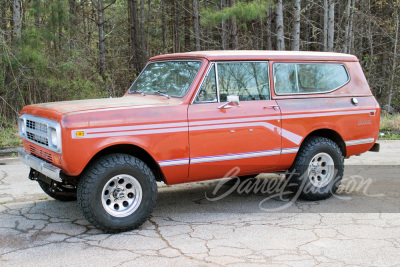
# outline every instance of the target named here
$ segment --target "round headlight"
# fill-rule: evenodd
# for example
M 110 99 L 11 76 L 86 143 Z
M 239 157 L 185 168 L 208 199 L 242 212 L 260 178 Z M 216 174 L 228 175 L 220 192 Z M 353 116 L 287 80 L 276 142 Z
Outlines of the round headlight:
M 51 142 L 53 146 L 57 147 L 58 144 L 57 133 L 55 129 L 51 129 L 50 135 L 51 139 Z

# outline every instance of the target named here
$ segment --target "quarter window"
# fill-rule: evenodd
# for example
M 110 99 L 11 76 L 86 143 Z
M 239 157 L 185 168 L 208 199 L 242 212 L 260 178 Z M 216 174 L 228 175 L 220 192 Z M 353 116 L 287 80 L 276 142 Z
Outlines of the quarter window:
M 317 93 L 322 93 L 332 91 L 346 84 L 350 80 L 345 66 L 341 64 L 305 64 L 283 63 L 276 63 L 274 66 L 274 86 L 276 94 Z
M 215 65 L 213 65 L 203 83 L 196 101 L 199 102 L 217 102 L 217 91 L 216 80 L 215 69 Z

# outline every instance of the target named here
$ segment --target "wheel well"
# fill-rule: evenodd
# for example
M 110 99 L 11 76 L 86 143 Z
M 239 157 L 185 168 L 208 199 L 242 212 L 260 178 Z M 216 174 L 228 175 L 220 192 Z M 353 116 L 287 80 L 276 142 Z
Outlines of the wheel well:
M 346 146 L 344 141 L 342 137 L 336 131 L 329 129 L 320 129 L 312 132 L 303 140 L 302 144 L 304 144 L 304 140 L 305 141 L 311 137 L 316 136 L 324 137 L 330 139 L 336 143 L 341 151 L 343 156 L 345 157 L 347 152 L 346 151 Z
M 119 144 L 121 145 L 116 145 L 108 147 L 98 152 L 89 162 L 86 166 L 85 169 L 98 159 L 106 155 L 115 153 L 119 153 L 128 154 L 133 156 L 143 161 L 152 171 L 157 181 L 165 182 L 165 178 L 159 166 L 149 153 L 148 153 L 143 149 L 137 146 L 128 144 Z

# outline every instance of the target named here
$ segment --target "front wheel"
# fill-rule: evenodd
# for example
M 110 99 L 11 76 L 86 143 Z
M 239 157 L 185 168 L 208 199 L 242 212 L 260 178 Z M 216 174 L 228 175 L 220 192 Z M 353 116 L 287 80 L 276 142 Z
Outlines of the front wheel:
M 106 232 L 120 232 L 134 229 L 143 224 L 150 215 L 155 205 L 157 198 L 157 187 L 154 175 L 148 166 L 140 160 L 132 156 L 124 154 L 112 154 L 102 158 L 92 165 L 84 174 L 78 186 L 78 202 L 83 213 L 86 219 L 96 227 Z
M 321 137 L 312 137 L 305 141 L 297 155 L 295 160 L 287 175 L 286 179 L 290 179 L 289 183 L 296 193 L 297 192 L 302 199 L 309 200 L 321 200 L 329 197 L 336 192 L 340 184 L 344 170 L 344 159 L 340 149 L 335 142 L 327 138 Z

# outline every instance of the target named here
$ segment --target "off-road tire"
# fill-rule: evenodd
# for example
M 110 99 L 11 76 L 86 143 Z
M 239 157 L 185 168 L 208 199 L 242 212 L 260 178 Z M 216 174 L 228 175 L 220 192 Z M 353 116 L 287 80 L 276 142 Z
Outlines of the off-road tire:
M 153 173 L 149 167 L 142 161 L 135 157 L 125 154 L 111 154 L 101 158 L 92 164 L 83 175 L 78 185 L 78 203 L 86 219 L 97 228 L 108 233 L 114 233 L 132 230 L 140 226 L 145 222 L 152 212 L 157 200 L 157 184 Z M 134 178 L 140 184 L 142 195 L 141 202 L 133 213 L 123 217 L 114 216 L 107 211 L 102 201 L 103 197 L 104 189 L 111 180 L 118 175 L 127 175 Z
M 68 195 L 64 194 L 55 188 L 51 189 L 51 185 L 43 181 L 38 181 L 39 185 L 46 194 L 54 199 L 65 202 L 74 201 L 76 201 L 77 200 L 76 191 L 68 188 L 65 188 L 65 191 L 63 191 L 68 193 Z M 63 186 L 61 185 L 60 185 L 61 187 Z
M 301 198 L 307 200 L 322 200 L 329 197 L 336 192 L 340 184 L 344 170 L 344 158 L 341 151 L 336 143 L 328 138 L 315 136 L 316 137 L 311 137 L 305 141 L 297 155 L 293 164 L 285 178 L 289 179 L 288 184 L 290 185 L 290 189 L 294 191 Z M 333 163 L 334 174 L 331 180 L 327 179 L 325 186 L 323 181 L 320 187 L 313 185 L 319 181 L 315 181 L 315 173 L 309 174 L 309 166 L 311 169 L 311 161 L 317 157 L 317 155 L 324 155 L 328 160 L 331 159 Z

